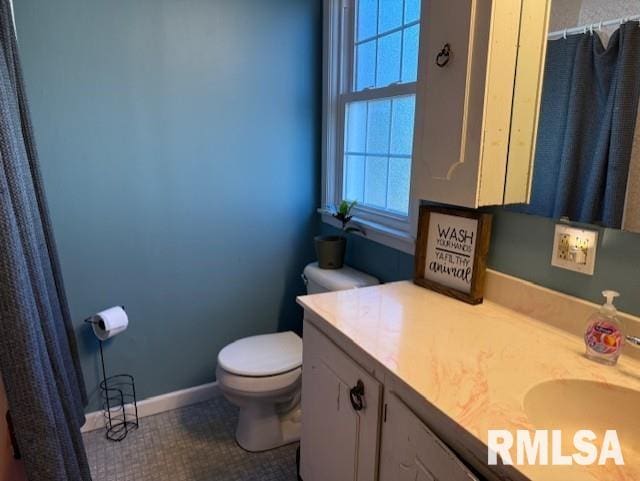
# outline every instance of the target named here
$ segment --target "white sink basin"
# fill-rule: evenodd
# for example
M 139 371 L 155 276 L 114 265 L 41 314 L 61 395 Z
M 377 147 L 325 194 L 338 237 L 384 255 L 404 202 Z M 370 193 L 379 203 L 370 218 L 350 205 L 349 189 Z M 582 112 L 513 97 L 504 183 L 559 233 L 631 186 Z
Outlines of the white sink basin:
M 574 432 L 583 429 L 592 430 L 598 437 L 599 444 L 606 430 L 615 429 L 622 448 L 623 455 L 627 464 L 633 459 L 640 460 L 640 391 L 593 381 L 570 379 L 547 381 L 535 386 L 528 391 L 524 400 L 524 409 L 531 423 L 538 429 L 561 429 L 563 433 L 563 449 L 567 449 L 572 443 Z

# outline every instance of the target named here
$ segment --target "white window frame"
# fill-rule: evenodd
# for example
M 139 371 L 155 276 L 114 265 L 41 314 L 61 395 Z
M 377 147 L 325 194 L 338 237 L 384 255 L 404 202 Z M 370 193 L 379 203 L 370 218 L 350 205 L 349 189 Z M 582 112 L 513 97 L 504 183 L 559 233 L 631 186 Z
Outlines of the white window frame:
M 416 96 L 417 82 L 394 84 L 384 87 L 352 92 L 349 83 L 352 79 L 353 59 L 353 48 L 346 49 L 342 43 L 346 40 L 350 45 L 354 45 L 355 5 L 356 0 L 324 0 L 323 50 L 323 102 L 322 115 L 323 119 L 322 148 L 322 206 L 319 210 L 325 223 L 340 227 L 340 223 L 332 217 L 330 207 L 342 201 L 343 184 L 344 132 L 345 106 L 349 102 L 412 94 Z M 354 223 L 364 229 L 367 238 L 393 248 L 412 254 L 415 249 L 415 240 L 412 235 L 411 222 L 411 211 L 415 199 L 409 198 L 409 215 L 404 215 L 360 205 L 354 208 Z

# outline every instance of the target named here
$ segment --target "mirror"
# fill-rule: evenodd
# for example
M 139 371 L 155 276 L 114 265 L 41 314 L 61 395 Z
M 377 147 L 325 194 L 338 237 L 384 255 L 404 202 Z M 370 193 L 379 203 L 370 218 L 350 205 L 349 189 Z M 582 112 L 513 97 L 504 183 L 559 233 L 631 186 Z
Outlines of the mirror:
M 573 221 L 640 232 L 640 129 L 636 129 L 640 91 L 640 5 L 637 0 L 552 0 L 544 76 L 530 204 L 516 207 L 517 211 L 554 218 L 566 217 Z

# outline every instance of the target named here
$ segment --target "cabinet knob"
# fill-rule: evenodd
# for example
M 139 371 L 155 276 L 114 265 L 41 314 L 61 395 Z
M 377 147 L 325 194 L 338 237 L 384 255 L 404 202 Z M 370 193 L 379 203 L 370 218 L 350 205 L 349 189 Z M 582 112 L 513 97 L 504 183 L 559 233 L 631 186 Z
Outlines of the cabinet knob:
M 364 407 L 364 398 L 365 390 L 363 382 L 360 380 L 358 380 L 355 386 L 350 389 L 350 398 L 352 406 L 355 411 L 361 411 Z
M 437 54 L 436 59 L 436 65 L 441 68 L 445 67 L 448 63 L 450 59 L 451 53 L 450 43 L 446 43 L 443 47 L 441 51 Z

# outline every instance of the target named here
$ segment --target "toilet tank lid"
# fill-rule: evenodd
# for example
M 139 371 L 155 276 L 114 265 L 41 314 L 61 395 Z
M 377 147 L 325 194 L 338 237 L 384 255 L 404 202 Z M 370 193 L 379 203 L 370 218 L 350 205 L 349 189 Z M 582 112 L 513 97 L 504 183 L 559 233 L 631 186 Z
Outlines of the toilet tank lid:
M 277 375 L 297 368 L 302 365 L 302 339 L 291 331 L 278 333 L 253 336 L 240 339 L 224 347 L 218 354 L 218 363 L 221 368 L 230 373 L 242 376 L 256 377 Z
M 329 291 L 336 291 L 370 286 L 379 284 L 379 280 L 373 276 L 357 270 L 345 265 L 340 269 L 322 269 L 318 267 L 318 263 L 314 262 L 306 266 L 304 270 L 304 276 L 309 280 L 319 285 Z

